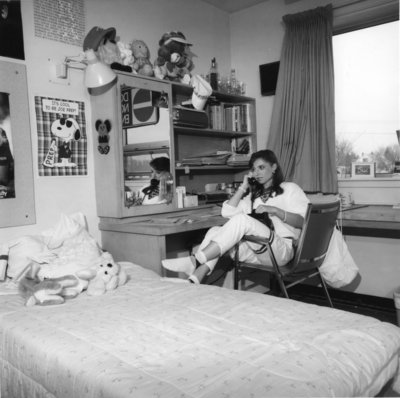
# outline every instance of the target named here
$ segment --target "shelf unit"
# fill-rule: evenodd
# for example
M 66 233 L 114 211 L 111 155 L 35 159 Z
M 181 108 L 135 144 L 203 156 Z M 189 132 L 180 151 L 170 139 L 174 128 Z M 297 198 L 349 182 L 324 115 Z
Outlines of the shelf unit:
M 240 180 L 248 165 L 237 166 L 214 164 L 195 166 L 184 166 L 185 158 L 221 151 L 230 151 L 241 142 L 249 146 L 249 152 L 256 149 L 255 99 L 249 97 L 212 92 L 212 101 L 234 105 L 249 104 L 250 114 L 250 125 L 254 127 L 253 131 L 235 131 L 214 129 L 209 126 L 205 128 L 187 127 L 176 124 L 173 117 L 173 108 L 191 99 L 193 90 L 191 86 L 118 71 L 116 84 L 102 93 L 91 96 L 95 154 L 94 158 L 98 217 L 128 222 L 134 217 L 139 220 L 146 216 L 179 211 L 176 196 L 171 204 L 149 205 L 133 205 L 127 202 L 127 188 L 136 184 L 137 188 L 141 180 L 150 177 L 150 167 L 146 168 L 148 162 L 154 154 L 168 154 L 171 161 L 171 173 L 174 178 L 174 193 L 176 186 L 186 186 L 186 193 L 201 193 L 205 191 L 205 185 L 211 183 L 230 183 Z M 107 132 L 97 129 L 98 122 L 109 122 L 111 129 Z M 147 106 L 148 112 L 143 112 L 149 119 L 143 122 L 141 113 Z M 101 148 L 106 143 L 109 147 L 108 152 Z M 208 104 L 204 111 L 208 113 L 210 108 Z M 156 109 L 152 115 L 151 105 Z
M 172 141 L 175 155 L 175 186 L 186 186 L 186 192 L 195 194 L 205 192 L 205 184 L 218 184 L 223 183 L 227 184 L 241 181 L 243 174 L 248 168 L 247 163 L 235 166 L 225 165 L 185 165 L 185 159 L 195 157 L 199 155 L 214 153 L 218 151 L 231 151 L 236 147 L 236 143 L 247 139 L 249 145 L 248 154 L 256 150 L 256 114 L 255 99 L 247 96 L 233 95 L 214 91 L 211 96 L 204 110 L 208 114 L 209 124 L 208 128 L 187 127 L 174 124 Z M 210 114 L 211 106 L 218 103 L 222 106 L 249 104 L 250 112 L 249 126 L 252 126 L 251 131 L 235 131 L 212 128 Z M 187 102 L 191 98 L 192 90 L 191 86 L 173 83 L 172 88 L 173 105 L 179 105 L 183 102 Z

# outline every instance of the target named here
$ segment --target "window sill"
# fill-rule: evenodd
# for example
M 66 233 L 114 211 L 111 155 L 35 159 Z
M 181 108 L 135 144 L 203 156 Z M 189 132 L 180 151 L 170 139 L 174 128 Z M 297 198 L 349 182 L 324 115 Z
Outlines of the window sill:
M 378 175 L 375 177 L 364 177 L 360 178 L 354 177 L 356 178 L 348 177 L 339 177 L 338 180 L 339 184 L 342 182 L 346 182 L 350 181 L 353 182 L 360 181 L 358 182 L 373 181 L 394 181 L 396 185 L 396 181 L 400 181 L 400 174 L 380 174 L 382 175 Z
M 360 178 L 340 178 L 338 181 L 339 193 L 344 194 L 351 194 L 355 204 L 361 204 L 392 205 L 396 203 L 400 203 L 400 175 L 394 175 L 390 177 Z

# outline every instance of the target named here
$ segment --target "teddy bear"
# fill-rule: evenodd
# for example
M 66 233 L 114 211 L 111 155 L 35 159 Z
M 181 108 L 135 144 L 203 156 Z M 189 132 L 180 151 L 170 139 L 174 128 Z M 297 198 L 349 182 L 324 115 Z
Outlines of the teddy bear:
M 188 43 L 182 32 L 172 32 L 164 33 L 159 42 L 158 56 L 154 64 L 154 73 L 157 78 L 161 79 L 165 79 L 173 81 L 178 81 L 186 84 L 190 84 L 191 75 L 190 73 L 194 66 L 192 59 L 193 55 L 189 49 L 192 44 Z
M 134 71 L 133 66 L 135 62 L 135 61 L 130 43 L 125 43 L 119 40 L 116 43 L 120 53 L 122 62 L 123 65 L 128 66 L 132 68 L 132 72 Z
M 123 268 L 117 263 L 113 259 L 112 255 L 108 252 L 103 252 L 96 264 L 89 268 L 76 271 L 72 274 L 68 274 L 57 277 L 44 278 L 40 276 L 40 265 L 34 263 L 20 280 L 18 286 L 20 294 L 25 298 L 25 306 L 39 305 L 44 306 L 48 305 L 63 304 L 65 300 L 74 298 L 84 291 L 86 291 L 88 295 L 95 296 L 101 295 L 126 283 L 128 279 L 127 275 Z
M 90 280 L 87 289 L 87 294 L 92 296 L 96 296 L 104 294 L 108 291 L 113 290 L 122 285 L 126 283 L 128 278 L 126 273 L 122 267 L 118 263 L 114 262 L 112 255 L 108 252 L 104 252 L 100 263 L 97 268 L 96 274 L 94 278 Z
M 150 76 L 150 77 L 154 75 L 153 68 L 150 59 L 150 52 L 148 47 L 144 41 L 136 39 L 132 41 L 131 46 L 132 53 L 134 58 L 133 69 L 135 71 L 139 74 L 146 76 Z

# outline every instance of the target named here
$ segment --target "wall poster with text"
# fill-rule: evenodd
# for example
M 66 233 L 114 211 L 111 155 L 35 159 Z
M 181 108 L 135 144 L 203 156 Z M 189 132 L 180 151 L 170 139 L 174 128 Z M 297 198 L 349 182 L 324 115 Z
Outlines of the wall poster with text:
M 38 162 L 39 176 L 70 176 L 87 175 L 87 141 L 85 117 L 84 102 L 55 98 L 42 97 L 36 96 L 35 103 L 37 124 L 38 144 Z

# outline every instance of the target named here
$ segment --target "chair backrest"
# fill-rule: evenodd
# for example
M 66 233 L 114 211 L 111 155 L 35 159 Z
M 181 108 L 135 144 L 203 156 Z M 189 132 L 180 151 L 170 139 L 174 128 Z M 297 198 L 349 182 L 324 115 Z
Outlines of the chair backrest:
M 299 239 L 294 259 L 291 263 L 290 270 L 292 274 L 305 272 L 318 267 L 322 264 L 325 258 L 333 231 L 335 227 L 340 206 L 340 200 L 329 203 L 314 203 L 310 204 Z

